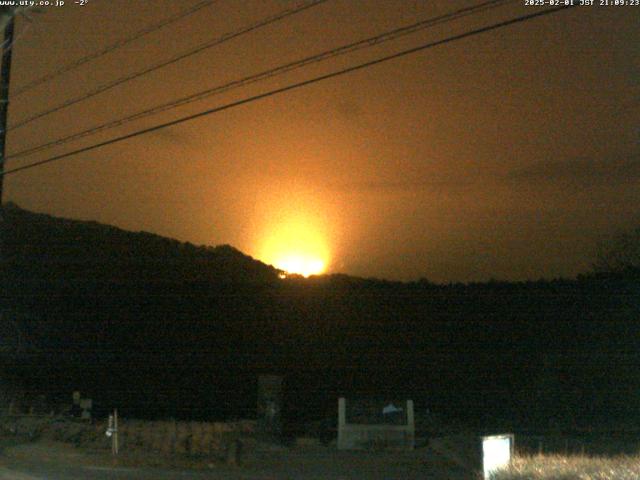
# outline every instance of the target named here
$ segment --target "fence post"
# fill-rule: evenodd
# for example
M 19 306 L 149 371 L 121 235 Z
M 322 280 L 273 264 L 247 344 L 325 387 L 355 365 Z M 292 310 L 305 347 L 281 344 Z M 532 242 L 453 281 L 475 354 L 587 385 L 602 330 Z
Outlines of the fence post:
M 118 420 L 117 409 L 114 409 L 114 413 L 111 415 L 109 415 L 108 423 L 108 427 L 107 434 L 111 437 L 111 441 L 112 453 L 114 456 L 118 454 Z
M 338 434 L 337 445 L 338 449 L 343 448 L 344 438 L 344 431 L 346 423 L 346 400 L 344 397 L 340 397 L 338 401 Z

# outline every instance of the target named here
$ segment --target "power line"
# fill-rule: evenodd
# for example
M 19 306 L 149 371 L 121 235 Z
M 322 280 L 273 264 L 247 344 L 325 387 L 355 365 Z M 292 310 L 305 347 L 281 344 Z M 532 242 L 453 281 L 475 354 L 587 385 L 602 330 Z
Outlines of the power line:
M 34 80 L 19 88 L 13 94 L 13 98 L 25 92 L 51 80 L 56 77 L 76 69 L 85 64 L 133 42 L 144 36 L 148 35 L 197 12 L 217 2 L 219 0 L 206 0 L 200 2 L 185 10 L 171 17 L 166 18 L 159 22 L 148 26 L 136 32 L 132 35 L 107 46 L 102 49 L 81 58 L 64 66 L 59 69 Z
M 86 100 L 122 84 L 138 78 L 170 65 L 208 49 L 226 42 L 230 40 L 258 29 L 308 9 L 326 2 L 328 0 L 308 0 L 293 7 L 285 9 L 248 26 L 223 35 L 164 61 L 155 64 L 140 71 L 129 74 L 97 87 L 85 94 L 66 101 L 52 108 L 38 113 L 32 116 L 22 120 L 9 127 L 9 130 L 14 130 L 50 114 Z
M 52 141 L 14 153 L 8 157 L 13 159 L 29 155 L 53 146 L 57 146 L 107 130 L 181 106 L 240 87 L 296 70 L 305 66 L 390 41 L 426 28 L 449 22 L 465 16 L 476 14 L 509 3 L 515 2 L 515 0 L 490 0 L 479 4 L 427 19 L 333 49 L 326 51 L 271 69 L 193 94 L 98 126 Z
M 389 55 L 304 81 L 298 82 L 266 92 L 210 109 L 178 119 L 140 130 L 105 141 L 19 167 L 1 172 L 1 176 L 15 173 L 36 167 L 119 142 L 212 114 L 269 97 L 350 73 L 424 50 L 501 28 L 530 20 L 572 8 L 574 6 L 561 6 L 525 15 L 459 34 L 451 36 L 441 40 L 431 42 L 396 53 Z

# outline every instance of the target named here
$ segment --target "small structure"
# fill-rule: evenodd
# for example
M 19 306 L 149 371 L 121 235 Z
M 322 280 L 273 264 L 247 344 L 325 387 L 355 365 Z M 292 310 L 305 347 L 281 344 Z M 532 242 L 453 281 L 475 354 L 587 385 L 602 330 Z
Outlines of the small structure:
M 91 413 L 93 404 L 92 399 L 81 397 L 80 391 L 74 391 L 72 395 L 73 401 L 71 412 L 72 416 L 81 418 L 82 420 L 86 420 L 90 421 L 92 418 L 92 413 Z
M 92 399 L 84 398 L 83 397 L 80 401 L 80 405 L 81 411 L 80 418 L 84 420 L 88 420 L 90 421 L 92 417 L 92 413 L 91 413 L 93 402 L 92 404 Z
M 412 400 L 395 401 L 383 400 L 350 400 L 348 404 L 346 399 L 342 397 L 338 402 L 338 438 L 337 447 L 342 450 L 349 449 L 413 449 L 415 445 L 415 434 L 414 405 Z

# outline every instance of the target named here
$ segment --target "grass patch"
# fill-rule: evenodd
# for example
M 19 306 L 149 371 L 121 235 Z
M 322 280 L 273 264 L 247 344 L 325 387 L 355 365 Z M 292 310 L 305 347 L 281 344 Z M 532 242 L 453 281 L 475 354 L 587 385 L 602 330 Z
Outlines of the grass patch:
M 551 455 L 537 455 L 528 457 L 520 456 L 515 458 L 510 468 L 492 475 L 492 480 L 636 480 L 640 479 L 640 456 L 594 457 L 577 455 L 573 456 Z

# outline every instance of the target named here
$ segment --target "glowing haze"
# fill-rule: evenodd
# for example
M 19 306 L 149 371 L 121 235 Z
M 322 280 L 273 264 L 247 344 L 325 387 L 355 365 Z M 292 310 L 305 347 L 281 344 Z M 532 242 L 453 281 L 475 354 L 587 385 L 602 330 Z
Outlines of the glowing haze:
M 427 279 L 435 282 L 554 278 L 589 271 L 598 240 L 640 224 L 640 108 L 640 8 L 595 6 L 575 8 L 450 43 L 206 116 L 5 177 L 5 199 L 33 211 L 109 224 L 135 231 L 143 230 L 200 245 L 228 244 L 284 271 L 306 275 L 323 272 L 403 280 Z M 11 154 L 323 52 L 471 5 L 482 0 L 361 0 L 327 2 L 189 57 L 34 121 L 29 128 L 10 129 L 8 140 L 9 169 L 312 78 L 534 11 L 522 2 L 514 2 L 388 42 L 233 89 L 92 136 L 24 158 Z M 224 0 L 167 26 L 11 99 L 9 125 L 108 83 L 268 17 L 299 0 Z M 44 9 L 31 26 L 25 18 L 18 19 L 11 72 L 11 91 L 182 11 L 189 2 L 112 0 Z
M 329 263 L 329 250 L 327 241 L 322 232 L 312 220 L 301 214 L 283 223 L 277 223 L 270 227 L 260 248 L 259 259 L 288 273 L 306 276 L 324 273 Z

